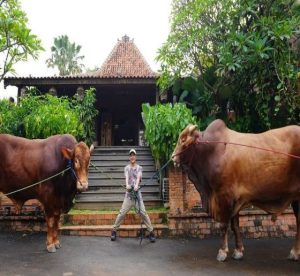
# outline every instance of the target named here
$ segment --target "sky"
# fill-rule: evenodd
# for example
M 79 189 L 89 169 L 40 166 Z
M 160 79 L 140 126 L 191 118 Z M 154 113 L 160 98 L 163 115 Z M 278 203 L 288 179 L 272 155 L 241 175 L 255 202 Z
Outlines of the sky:
M 80 54 L 85 56 L 83 63 L 87 68 L 93 69 L 101 66 L 117 42 L 117 40 L 122 38 L 125 34 L 134 39 L 136 45 L 154 71 L 159 70 L 159 64 L 155 62 L 157 51 L 166 40 L 170 29 L 169 19 L 171 10 L 171 4 L 172 0 L 62 0 L 20 0 L 22 10 L 26 12 L 28 19 L 28 26 L 32 31 L 33 34 L 37 35 L 42 42 L 45 52 L 41 53 L 36 61 L 31 59 L 26 62 L 18 63 L 15 67 L 17 73 L 16 77 L 37 76 L 49 76 L 58 75 L 58 71 L 47 67 L 45 62 L 51 55 L 50 49 L 54 42 L 54 38 L 63 35 L 68 35 L 70 41 L 82 46 Z M 3 82 L 0 85 L 0 98 L 16 97 L 17 93 L 17 88 L 8 86 L 4 91 Z

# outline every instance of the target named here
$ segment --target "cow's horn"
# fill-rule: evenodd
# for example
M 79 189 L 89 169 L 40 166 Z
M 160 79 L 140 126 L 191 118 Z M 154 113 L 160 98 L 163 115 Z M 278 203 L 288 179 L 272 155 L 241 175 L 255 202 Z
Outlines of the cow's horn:
M 191 134 L 197 127 L 197 125 L 191 125 L 189 128 L 189 133 Z

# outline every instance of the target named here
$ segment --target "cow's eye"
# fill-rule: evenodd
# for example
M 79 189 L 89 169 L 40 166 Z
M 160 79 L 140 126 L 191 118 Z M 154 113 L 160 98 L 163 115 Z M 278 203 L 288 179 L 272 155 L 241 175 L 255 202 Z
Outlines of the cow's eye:
M 78 159 L 75 159 L 74 163 L 77 168 L 79 166 L 79 162 Z

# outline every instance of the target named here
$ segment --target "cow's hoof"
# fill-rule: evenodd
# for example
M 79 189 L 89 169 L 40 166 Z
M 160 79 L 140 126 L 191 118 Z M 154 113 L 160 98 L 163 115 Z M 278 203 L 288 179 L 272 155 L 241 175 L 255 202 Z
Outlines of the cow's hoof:
M 299 259 L 299 255 L 292 249 L 290 252 L 289 257 L 288 255 L 288 259 L 294 261 L 298 261 Z
M 48 253 L 55 253 L 56 252 L 56 248 L 54 244 L 47 246 L 47 249 Z
M 239 250 L 235 249 L 234 250 L 234 251 L 232 255 L 232 258 L 236 260 L 241 260 L 243 257 L 243 252 Z
M 55 247 L 56 249 L 60 249 L 62 247 L 60 243 L 60 242 L 56 243 L 55 242 Z
M 222 262 L 226 260 L 227 256 L 227 252 L 225 250 L 221 249 L 220 248 L 217 256 L 217 261 Z

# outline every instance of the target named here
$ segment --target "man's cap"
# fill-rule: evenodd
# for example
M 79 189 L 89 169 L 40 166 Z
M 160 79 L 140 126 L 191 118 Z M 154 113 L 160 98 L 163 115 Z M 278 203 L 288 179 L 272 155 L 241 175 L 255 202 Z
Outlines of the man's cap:
M 129 155 L 133 153 L 134 154 L 136 155 L 136 150 L 134 149 L 130 149 L 129 154 Z

